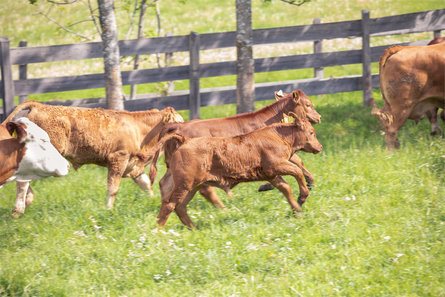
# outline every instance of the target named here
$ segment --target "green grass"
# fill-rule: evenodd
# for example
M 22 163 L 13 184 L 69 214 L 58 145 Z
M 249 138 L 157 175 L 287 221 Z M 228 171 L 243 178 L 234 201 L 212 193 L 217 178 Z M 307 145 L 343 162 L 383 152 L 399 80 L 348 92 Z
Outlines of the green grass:
M 155 221 L 160 205 L 159 184 L 154 185 L 155 197 L 151 198 L 130 180 L 123 179 L 113 212 L 106 209 L 106 169 L 96 166 L 86 166 L 62 178 L 52 178 L 33 182 L 35 201 L 18 220 L 9 217 L 14 204 L 15 184 L 7 184 L 0 191 L 0 296 L 433 296 L 445 296 L 445 255 L 444 251 L 445 225 L 445 139 L 429 137 L 430 127 L 425 119 L 417 125 L 408 121 L 400 131 L 401 150 L 390 153 L 386 151 L 380 125 L 370 114 L 370 109 L 362 107 L 362 92 L 311 97 L 322 118 L 322 123 L 314 126 L 324 151 L 317 155 L 298 153 L 315 177 L 315 185 L 300 215 L 294 216 L 284 197 L 276 190 L 257 193 L 258 183 L 241 184 L 233 190 L 236 199 L 230 199 L 221 191 L 217 191 L 227 207 L 226 211 L 217 210 L 198 195 L 190 202 L 189 211 L 198 228 L 194 231 L 187 230 L 173 213 L 164 229 L 157 229 Z M 298 8 L 287 6 L 277 0 L 268 5 L 259 0 L 253 0 L 253 27 L 258 28 L 309 24 L 317 16 L 325 22 L 360 19 L 362 9 L 370 9 L 371 18 L 426 10 L 443 8 L 443 0 L 419 1 L 339 1 L 317 0 Z M 234 2 L 220 0 L 206 1 L 188 0 L 184 4 L 161 1 L 164 30 L 179 34 L 227 31 L 235 29 Z M 46 23 L 25 0 L 13 1 L 0 0 L 0 36 L 7 36 L 13 45 L 26 39 L 30 46 L 71 43 L 81 40 Z M 311 69 L 255 74 L 256 83 L 312 77 Z M 48 100 L 102 97 L 104 90 L 89 90 L 54 94 L 32 95 L 30 99 Z M 201 108 L 202 119 L 235 115 L 235 105 Z M 70 23 L 83 14 L 80 1 L 75 8 L 62 9 L 52 15 Z M 359 64 L 345 67 L 325 68 L 325 77 L 362 73 Z M 235 76 L 201 79 L 201 88 L 235 84 Z M 56 76 L 59 70 L 47 70 L 39 64 L 30 67 L 30 77 L 41 77 L 40 70 Z M 139 86 L 138 93 L 155 92 L 160 86 L 152 84 Z M 62 64 L 64 72 L 78 67 L 81 73 L 102 71 Z M 118 20 L 124 31 L 128 12 L 120 10 Z M 387 44 L 388 38 L 379 37 L 372 40 L 372 45 Z M 305 48 L 289 47 L 288 55 L 305 52 Z M 176 82 L 176 90 L 188 89 L 188 81 Z M 347 49 L 346 44 L 327 44 L 325 48 Z M 375 89 L 373 96 L 381 106 L 381 94 Z M 158 180 L 166 169 L 160 160 Z M 154 17 L 150 15 L 147 28 L 153 28 Z M 254 55 L 267 56 L 262 50 L 255 48 Z M 427 39 L 432 34 L 419 34 L 414 38 Z M 287 177 L 293 189 L 297 190 L 297 182 Z M 255 102 L 258 109 L 271 101 Z M 79 30 L 88 34 L 88 26 L 80 25 Z M 396 36 L 396 41 L 407 41 L 406 36 Z M 188 112 L 180 111 L 184 118 L 188 119 Z M 123 2 L 117 1 L 119 10 Z
M 157 183 L 153 199 L 144 193 L 130 180 L 123 179 L 114 211 L 106 210 L 106 169 L 95 166 L 86 166 L 66 177 L 33 182 L 36 199 L 20 219 L 10 218 L 15 192 L 14 184 L 7 184 L 0 192 L 0 296 L 445 296 L 445 254 L 443 250 L 445 219 L 445 170 L 444 139 L 429 137 L 429 123 L 407 123 L 400 132 L 401 150 L 391 153 L 386 151 L 378 123 L 360 103 L 361 92 L 352 93 L 312 97 L 315 106 L 322 116 L 322 123 L 315 126 L 319 139 L 325 148 L 319 155 L 300 153 L 307 167 L 315 175 L 316 183 L 300 215 L 293 216 L 284 196 L 276 190 L 257 193 L 258 183 L 241 184 L 233 190 L 236 199 L 230 199 L 222 191 L 218 192 L 227 206 L 227 211 L 216 210 L 198 195 L 190 203 L 189 212 L 199 228 L 194 231 L 187 230 L 173 213 L 164 229 L 157 229 L 155 221 L 160 205 L 160 196 Z M 222 108 L 203 108 L 203 118 L 231 115 L 235 106 L 229 105 Z M 286 178 L 297 192 L 297 183 L 290 178 Z M 259 102 L 257 108 L 269 102 Z

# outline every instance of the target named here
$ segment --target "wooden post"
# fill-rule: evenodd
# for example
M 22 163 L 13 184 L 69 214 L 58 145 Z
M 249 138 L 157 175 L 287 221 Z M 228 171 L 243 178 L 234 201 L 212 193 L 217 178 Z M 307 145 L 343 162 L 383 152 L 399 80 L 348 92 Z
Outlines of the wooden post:
M 1 79 L 2 89 L 2 94 L 1 94 L 3 101 L 3 116 L 2 121 L 11 113 L 14 108 L 14 84 L 12 74 L 12 68 L 10 56 L 10 43 L 7 37 L 0 37 L 0 61 L 1 73 L 2 81 Z
M 26 80 L 27 78 L 27 64 L 22 64 L 24 65 L 19 65 L 19 80 Z M 23 102 L 27 101 L 27 96 L 25 95 L 21 95 L 23 96 L 18 96 L 19 100 L 19 104 L 23 103 Z M 20 41 L 19 46 L 20 47 L 26 47 L 27 45 L 27 41 Z
M 371 102 L 372 95 L 371 74 L 371 61 L 370 38 L 370 30 L 369 26 L 370 22 L 370 17 L 369 10 L 362 10 L 362 22 L 361 20 L 362 28 L 362 72 L 363 78 L 362 77 L 363 96 L 363 106 L 370 106 Z
M 162 94 L 163 96 L 167 96 L 173 92 L 175 88 L 175 82 L 173 81 L 167 81 L 167 85 L 165 90 L 164 90 Z M 173 52 L 167 52 L 169 53 L 165 53 L 165 67 L 169 67 L 171 64 L 173 60 Z M 173 36 L 173 33 L 171 32 L 167 32 L 165 36 L 168 37 Z
M 318 68 L 314 68 L 314 77 L 317 79 L 322 79 L 324 76 L 324 68 L 322 67 L 316 67 Z M 314 54 L 321 53 L 322 51 L 322 42 L 321 40 L 318 40 L 314 41 L 314 47 L 313 45 L 314 50 Z M 321 23 L 321 19 L 320 18 L 316 18 L 313 20 L 313 24 L 319 24 Z
M 189 70 L 189 91 L 190 89 L 189 98 L 189 119 L 196 119 L 200 118 L 200 89 L 199 56 L 200 42 L 200 38 L 199 34 L 195 32 L 191 32 L 189 42 L 190 61 Z
M 441 37 L 441 30 L 435 30 L 433 33 L 433 38 L 436 38 Z
M 236 89 L 237 113 L 242 113 L 254 111 L 255 90 L 254 79 L 254 65 L 252 45 L 253 44 L 251 12 L 251 0 L 236 0 L 236 10 L 237 28 L 236 37 L 237 59 L 236 69 L 237 73 L 237 85 Z

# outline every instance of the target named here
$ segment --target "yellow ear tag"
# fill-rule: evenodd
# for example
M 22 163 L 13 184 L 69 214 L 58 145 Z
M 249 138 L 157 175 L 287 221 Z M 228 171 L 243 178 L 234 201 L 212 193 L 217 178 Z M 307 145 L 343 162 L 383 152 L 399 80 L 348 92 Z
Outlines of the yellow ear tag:
M 13 133 L 12 132 L 12 137 L 17 139 L 18 137 L 17 132 L 15 129 Z

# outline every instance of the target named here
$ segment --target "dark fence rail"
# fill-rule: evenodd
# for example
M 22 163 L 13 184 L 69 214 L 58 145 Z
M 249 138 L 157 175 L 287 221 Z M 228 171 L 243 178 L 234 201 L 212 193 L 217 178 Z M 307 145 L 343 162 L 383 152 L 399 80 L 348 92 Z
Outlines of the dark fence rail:
M 370 37 L 434 31 L 436 36 L 440 36 L 440 30 L 445 30 L 445 9 L 370 19 L 368 11 L 363 11 L 361 20 L 327 23 L 316 23 L 309 25 L 253 30 L 253 45 L 312 41 L 320 47 L 321 40 L 343 38 L 362 38 L 362 49 L 334 52 L 321 52 L 317 50 L 311 54 L 255 59 L 255 73 L 295 69 L 313 68 L 319 70 L 324 67 L 353 64 L 363 64 L 363 74 L 358 76 L 323 78 L 319 75 L 312 79 L 256 84 L 255 91 L 255 100 L 271 99 L 274 90 L 282 89 L 288 91 L 295 89 L 303 89 L 307 95 L 324 94 L 364 90 L 364 103 L 369 99 L 370 89 L 379 87 L 378 74 L 371 75 L 370 64 L 378 61 L 385 48 L 391 45 L 370 47 Z M 122 72 L 123 85 L 129 85 L 181 80 L 191 80 L 191 91 L 177 92 L 173 95 L 164 97 L 149 97 L 125 101 L 125 107 L 128 111 L 172 106 L 179 110 L 189 109 L 196 114 L 200 106 L 219 105 L 237 102 L 235 86 L 203 90 L 199 90 L 199 78 L 222 76 L 236 74 L 236 61 L 199 64 L 199 50 L 203 50 L 234 47 L 236 31 L 217 33 L 197 34 L 119 41 L 121 56 L 178 52 L 190 52 L 192 65 L 135 70 Z M 27 79 L 24 64 L 98 58 L 102 57 L 102 42 L 34 47 L 24 47 L 10 48 L 8 38 L 0 38 L 0 59 L 2 79 L 0 85 L 0 93 L 3 99 L 3 114 L 8 114 L 14 107 L 14 96 L 23 96 L 37 94 L 99 88 L 104 88 L 104 74 L 97 74 Z M 106 101 L 102 98 L 48 102 L 52 104 L 95 107 L 106 107 Z M 20 65 L 20 80 L 12 80 L 12 65 Z

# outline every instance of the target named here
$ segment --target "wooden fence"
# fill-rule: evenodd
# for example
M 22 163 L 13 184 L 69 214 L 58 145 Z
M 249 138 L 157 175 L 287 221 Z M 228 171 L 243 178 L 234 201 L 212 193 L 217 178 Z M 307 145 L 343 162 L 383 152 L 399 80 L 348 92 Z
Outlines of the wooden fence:
M 371 19 L 367 10 L 362 11 L 362 20 L 357 20 L 329 23 L 321 23 L 317 21 L 310 25 L 296 26 L 253 30 L 253 45 L 303 42 L 314 41 L 314 53 L 310 54 L 254 59 L 255 73 L 284 70 L 310 68 L 315 68 L 315 78 L 308 79 L 255 84 L 255 100 L 264 100 L 271 99 L 273 92 L 280 89 L 287 92 L 300 88 L 308 95 L 326 94 L 364 90 L 363 100 L 366 105 L 371 97 L 371 89 L 379 87 L 378 74 L 371 74 L 371 62 L 377 62 L 384 49 L 391 45 L 370 47 L 370 37 L 376 36 L 426 32 L 434 32 L 434 36 L 440 36 L 440 30 L 445 30 L 445 9 L 436 10 Z M 193 33 L 189 35 L 119 41 L 121 56 L 178 52 L 190 52 L 190 65 L 136 70 L 122 72 L 123 85 L 141 84 L 180 80 L 190 80 L 190 91 L 176 92 L 172 96 L 160 97 L 148 97 L 125 101 L 125 109 L 132 111 L 171 106 L 178 110 L 190 109 L 190 114 L 200 114 L 196 111 L 201 106 L 222 105 L 236 102 L 236 86 L 199 90 L 199 78 L 236 75 L 236 61 L 199 64 L 199 51 L 204 50 L 234 47 L 236 31 L 218 33 L 199 34 Z M 14 95 L 23 100 L 26 95 L 99 88 L 104 88 L 104 74 L 96 74 L 26 79 L 26 64 L 83 59 L 102 58 L 102 42 L 36 47 L 22 47 L 10 48 L 9 40 L 3 36 L 0 40 L 0 59 L 2 79 L 0 85 L 0 91 L 3 101 L 3 116 L 8 114 L 14 109 Z M 334 52 L 321 52 L 321 41 L 335 38 L 362 38 L 362 49 Z M 328 78 L 323 78 L 322 67 L 362 63 L 362 75 Z M 106 107 L 105 98 L 96 98 L 48 102 L 51 104 L 93 107 Z M 12 72 L 13 65 L 20 65 L 20 79 L 13 81 Z

